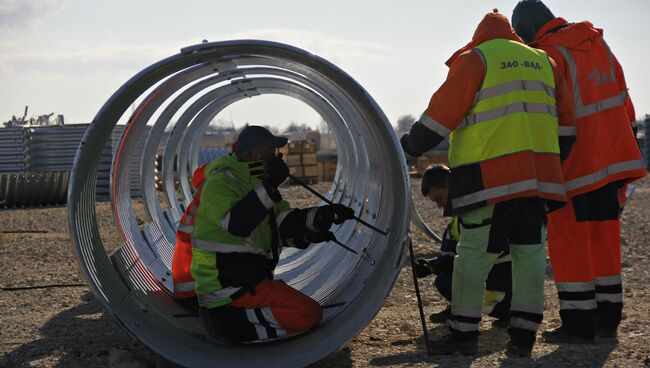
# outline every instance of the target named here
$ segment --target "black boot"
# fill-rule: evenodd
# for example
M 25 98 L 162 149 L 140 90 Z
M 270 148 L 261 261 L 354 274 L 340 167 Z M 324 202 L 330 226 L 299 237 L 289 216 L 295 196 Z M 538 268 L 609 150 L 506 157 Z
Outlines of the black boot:
M 542 332 L 542 337 L 544 341 L 548 343 L 559 344 L 563 343 L 576 344 L 591 344 L 595 341 L 593 337 L 586 337 L 580 336 L 570 333 L 568 329 L 562 326 L 552 330 Z
M 430 342 L 433 354 L 453 354 L 457 352 L 466 355 L 472 355 L 478 352 L 478 332 L 461 333 L 453 332 L 437 341 Z
M 452 307 L 448 306 L 443 310 L 437 313 L 433 313 L 429 316 L 429 320 L 434 323 L 445 323 L 451 314 L 451 308 Z

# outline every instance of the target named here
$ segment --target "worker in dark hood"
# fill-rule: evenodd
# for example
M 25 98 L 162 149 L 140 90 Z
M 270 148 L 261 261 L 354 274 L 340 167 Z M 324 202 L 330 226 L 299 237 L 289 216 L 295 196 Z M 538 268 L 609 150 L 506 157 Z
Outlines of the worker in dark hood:
M 518 3 L 513 12 L 512 19 L 514 29 L 530 46 L 543 50 L 556 61 L 561 72 L 572 87 L 571 94 L 575 104 L 577 139 L 569 156 L 562 164 L 566 190 L 570 199 L 567 206 L 549 215 L 548 228 L 549 253 L 560 301 L 561 328 L 541 334 L 548 342 L 591 342 L 595 336 L 615 339 L 622 312 L 622 295 L 620 245 L 620 206 L 627 184 L 646 175 L 641 154 L 635 139 L 635 114 L 621 66 L 603 38 L 603 31 L 594 27 L 590 22 L 569 23 L 563 18 L 557 18 L 540 0 L 525 0 Z
M 451 315 L 448 321 L 451 334 L 433 344 L 434 351 L 445 353 L 459 352 L 469 354 L 476 352 L 486 278 L 501 253 L 509 249 L 513 259 L 512 266 L 513 287 L 507 352 L 519 356 L 530 356 L 535 340 L 535 335 L 543 316 L 545 253 L 545 211 L 548 203 L 563 203 L 566 199 L 560 161 L 566 155 L 575 134 L 573 108 L 566 83 L 552 60 L 544 52 L 527 47 L 513 30 L 507 18 L 496 11 L 485 16 L 478 26 L 470 43 L 455 53 L 446 63 L 450 68 L 446 81 L 432 96 L 428 108 L 407 134 L 400 139 L 406 154 L 417 157 L 440 143 L 445 137 L 450 136 L 449 161 L 449 193 L 452 215 L 459 215 L 460 236 L 453 268 Z

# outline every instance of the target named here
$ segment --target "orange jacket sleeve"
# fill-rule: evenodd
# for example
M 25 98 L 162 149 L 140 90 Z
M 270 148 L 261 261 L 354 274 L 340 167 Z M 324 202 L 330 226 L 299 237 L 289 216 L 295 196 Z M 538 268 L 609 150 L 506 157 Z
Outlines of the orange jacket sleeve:
M 554 60 L 549 57 L 553 70 L 555 84 L 557 112 L 558 116 L 558 124 L 565 126 L 576 126 L 575 111 L 575 107 L 572 94 L 568 83 L 564 76 L 563 71 L 559 68 Z
M 485 75 L 485 68 L 482 60 L 477 52 L 470 50 L 460 55 L 458 59 L 451 65 L 446 80 L 433 95 L 430 100 L 428 107 L 417 122 L 412 126 L 409 134 L 402 137 L 401 142 L 405 152 L 413 156 L 418 156 L 430 149 L 435 147 L 447 137 L 451 131 L 457 128 L 474 102 L 476 94 L 480 89 Z

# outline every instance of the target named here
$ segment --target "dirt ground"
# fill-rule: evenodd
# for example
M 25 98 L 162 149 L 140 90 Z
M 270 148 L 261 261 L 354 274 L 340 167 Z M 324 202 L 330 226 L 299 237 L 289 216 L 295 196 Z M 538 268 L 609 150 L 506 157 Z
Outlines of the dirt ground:
M 171 367 L 175 366 L 126 334 L 103 309 L 90 292 L 80 275 L 67 230 L 66 207 L 55 208 L 0 210 L 0 226 L 3 232 L 0 246 L 0 367 Z M 347 346 L 334 355 L 316 363 L 313 367 L 406 367 L 433 366 L 456 367 L 528 366 L 541 367 L 650 367 L 650 267 L 650 249 L 647 245 L 650 241 L 650 178 L 636 184 L 636 193 L 626 208 L 622 220 L 622 254 L 625 307 L 625 318 L 619 330 L 619 342 L 598 342 L 592 345 L 551 345 L 538 341 L 531 358 L 507 358 L 503 352 L 507 337 L 505 329 L 492 327 L 490 318 L 485 318 L 481 326 L 479 354 L 471 357 L 457 356 L 427 356 L 424 344 L 409 264 L 403 267 L 394 289 L 376 318 Z M 416 203 L 425 220 L 436 230 L 443 229 L 445 222 L 438 210 L 419 195 L 419 180 L 415 179 L 413 185 Z M 545 315 L 541 330 L 551 329 L 559 325 L 558 302 L 552 280 L 547 280 Z M 435 291 L 432 278 L 420 281 L 427 315 L 443 309 L 446 303 Z M 104 237 L 118 242 L 109 206 L 101 203 L 98 212 Z M 416 256 L 433 256 L 438 247 L 412 226 Z M 298 206 L 315 201 L 305 190 L 298 187 L 285 188 L 285 198 L 293 199 Z M 445 325 L 428 322 L 431 339 L 436 339 L 447 333 Z M 78 284 L 73 286 L 16 290 L 10 288 L 54 284 Z M 323 193 L 330 185 L 322 183 L 316 187 Z

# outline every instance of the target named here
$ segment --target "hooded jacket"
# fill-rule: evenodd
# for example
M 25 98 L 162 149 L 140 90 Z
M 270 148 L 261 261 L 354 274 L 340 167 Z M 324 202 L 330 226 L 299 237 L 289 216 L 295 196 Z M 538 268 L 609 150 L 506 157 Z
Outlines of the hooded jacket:
M 415 123 L 403 144 L 407 153 L 418 155 L 438 145 L 450 132 L 460 128 L 463 120 L 475 104 L 478 93 L 481 89 L 487 73 L 481 54 L 474 48 L 491 40 L 502 39 L 523 43 L 515 33 L 506 17 L 498 13 L 488 13 L 478 26 L 470 42 L 452 55 L 446 63 L 450 69 L 446 80 L 431 98 L 428 107 L 419 121 Z M 493 160 L 481 165 L 481 170 L 475 170 L 470 181 L 481 183 L 485 189 L 509 184 L 495 172 L 503 172 L 509 168 L 521 165 L 522 179 L 541 179 L 535 171 L 535 167 L 542 168 L 559 165 L 553 157 L 535 158 L 536 162 L 525 164 L 513 157 Z M 565 79 L 552 60 L 549 60 L 553 73 L 558 122 L 561 127 L 573 127 L 575 123 L 573 106 Z M 457 185 L 459 180 L 453 180 L 459 171 L 452 168 L 452 174 L 450 178 L 450 195 L 454 196 L 453 191 L 465 190 Z M 561 172 L 548 173 L 550 183 L 562 183 Z M 518 196 L 536 196 L 541 194 L 533 190 L 498 200 L 512 199 Z M 439 129 L 432 129 L 421 122 L 426 120 L 435 122 Z M 561 145 L 561 154 L 566 154 L 571 145 Z M 458 206 L 453 206 L 452 214 L 459 214 Z M 562 200 L 562 196 L 546 199 Z
M 603 39 L 603 30 L 595 28 L 590 22 L 568 23 L 564 18 L 555 18 L 547 23 L 536 33 L 531 46 L 544 50 L 554 59 L 565 78 L 572 86 L 569 93 L 576 106 L 577 139 L 569 156 L 563 163 L 563 169 L 568 195 L 573 196 L 592 191 L 610 183 L 618 181 L 627 183 L 643 177 L 646 173 L 640 152 L 636 142 L 631 123 L 635 121 L 635 111 L 630 98 L 621 66 Z

